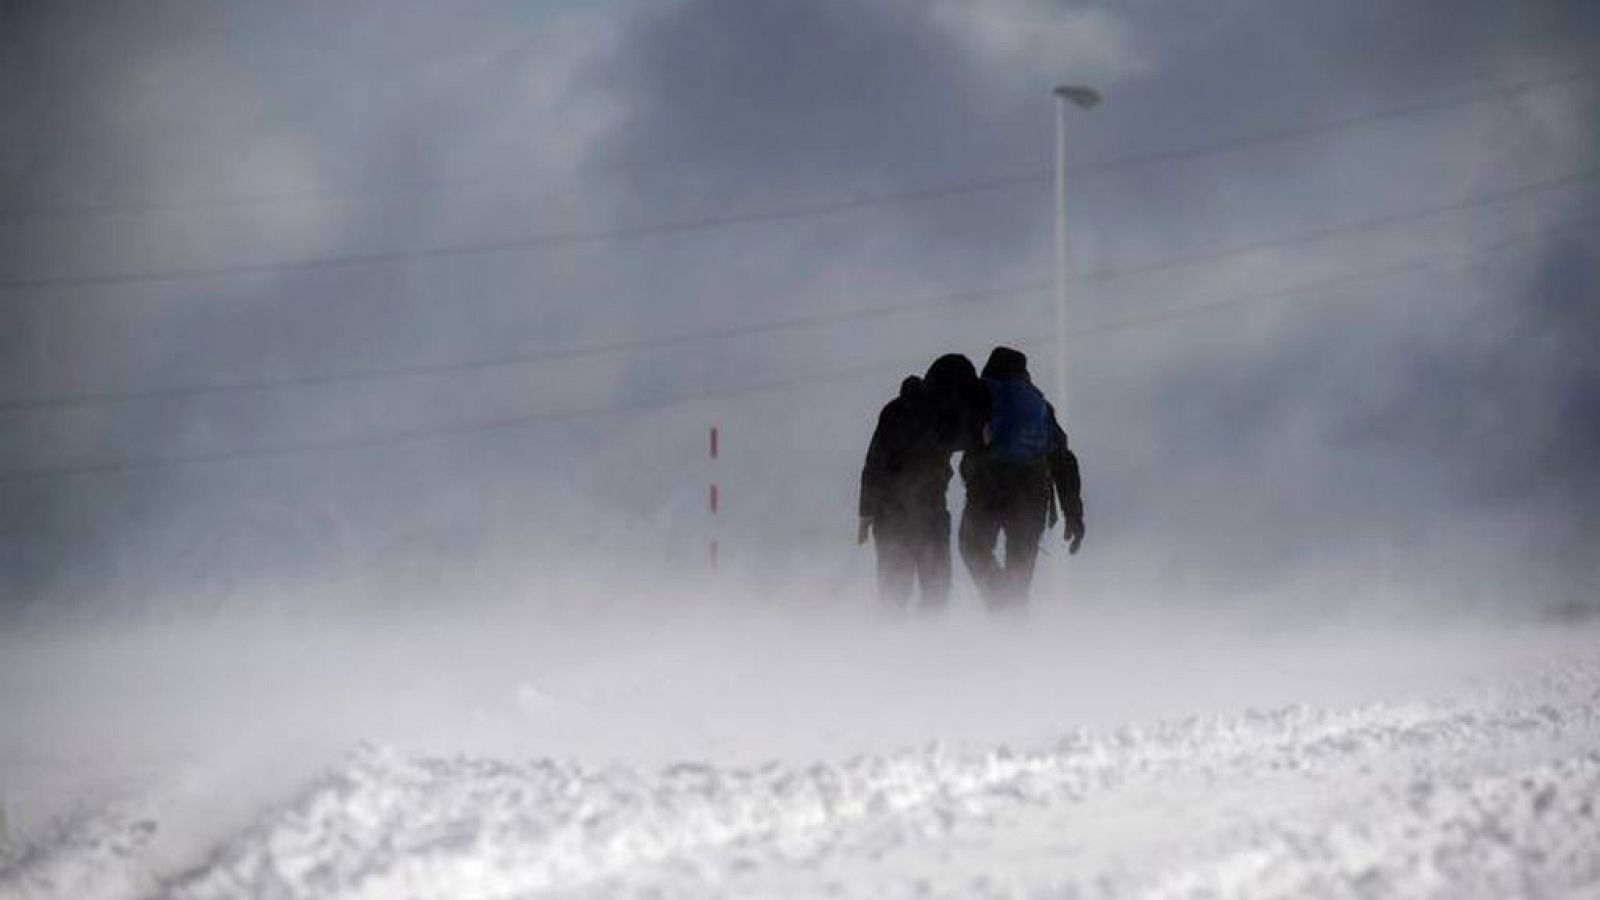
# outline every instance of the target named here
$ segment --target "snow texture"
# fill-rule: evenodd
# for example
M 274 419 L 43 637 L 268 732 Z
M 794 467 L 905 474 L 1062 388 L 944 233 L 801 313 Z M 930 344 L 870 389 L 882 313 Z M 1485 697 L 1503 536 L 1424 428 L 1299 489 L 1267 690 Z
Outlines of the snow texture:
M 1593 897 L 1600 875 L 1600 660 L 1553 664 L 1538 676 L 1456 690 L 1426 702 L 1287 708 L 1067 734 L 1048 746 L 1032 748 L 931 746 L 810 763 L 589 765 L 576 761 L 417 757 L 369 744 L 181 869 L 167 871 L 145 857 L 177 793 L 157 786 L 80 811 L 10 852 L 0 876 L 0 897 L 367 900 L 406 898 L 645 897 L 1143 897 L 1154 898 Z

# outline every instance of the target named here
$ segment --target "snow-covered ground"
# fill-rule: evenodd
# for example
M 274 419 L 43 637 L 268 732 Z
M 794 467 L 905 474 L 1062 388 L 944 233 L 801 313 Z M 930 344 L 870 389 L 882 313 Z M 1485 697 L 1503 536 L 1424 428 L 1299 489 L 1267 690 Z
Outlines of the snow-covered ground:
M 0 675 L 0 775 L 12 817 L 0 891 L 6 898 L 501 898 L 593 896 L 690 897 L 1600 897 L 1600 630 L 1592 625 L 1274 625 L 1126 614 L 1061 616 L 995 623 L 960 615 L 935 623 L 788 614 L 662 618 L 584 631 L 467 617 L 382 627 L 197 626 L 130 633 L 7 639 Z

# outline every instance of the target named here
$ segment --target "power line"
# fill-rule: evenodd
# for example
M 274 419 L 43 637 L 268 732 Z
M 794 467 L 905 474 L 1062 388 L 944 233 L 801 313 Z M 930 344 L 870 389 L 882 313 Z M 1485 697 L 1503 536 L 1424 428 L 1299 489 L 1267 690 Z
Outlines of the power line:
M 1092 273 L 1073 280 L 1089 282 L 1114 279 L 1218 260 L 1260 251 L 1295 246 L 1361 230 L 1386 227 L 1403 222 L 1443 215 L 1480 207 L 1498 205 L 1514 199 L 1557 188 L 1574 185 L 1600 177 L 1600 168 L 1591 168 L 1496 191 L 1479 194 L 1451 202 L 1381 215 L 1363 220 L 1310 229 L 1279 237 L 1232 245 L 1220 249 L 1176 256 L 1150 263 L 1112 269 L 1099 273 Z
M 398 366 L 356 371 L 254 381 L 228 382 L 206 385 L 56 395 L 26 400 L 0 401 L 0 413 L 151 399 L 166 399 L 318 387 L 507 368 L 665 348 L 709 340 L 728 339 L 924 311 L 941 306 L 1039 292 L 1047 283 L 1038 282 L 936 295 L 922 299 L 859 310 L 835 312 L 745 325 L 543 351 L 421 365 Z
M 1072 164 L 1068 170 L 1077 173 L 1107 171 L 1224 154 L 1257 147 L 1292 142 L 1390 120 L 1509 99 L 1536 90 L 1578 83 L 1595 77 L 1595 70 L 1579 70 L 1538 79 L 1494 84 L 1484 90 L 1448 98 L 1425 101 L 1199 145 L 1113 159 Z M 0 219 L 36 219 L 178 211 L 199 211 L 269 205 L 317 199 L 332 199 L 353 202 L 376 202 L 392 197 L 455 192 L 490 181 L 488 176 L 478 175 L 464 178 L 396 185 L 373 189 L 354 188 L 342 190 L 291 191 L 218 197 L 192 202 L 115 202 L 60 206 L 14 207 L 0 210 Z M 1045 181 L 1051 176 L 1050 170 L 1033 170 L 930 189 L 960 193 L 994 190 Z M 873 205 L 927 199 L 928 189 L 881 193 L 855 201 L 837 201 Z
M 179 267 L 138 272 L 54 276 L 0 281 L 0 291 L 18 291 L 72 287 L 118 286 L 363 267 L 632 240 L 657 236 L 719 229 L 737 225 L 773 223 L 841 214 L 886 203 L 937 199 L 1031 183 L 1036 179 L 1030 175 L 1003 177 L 982 181 L 889 194 L 870 194 L 851 199 L 802 204 L 756 212 L 723 215 L 601 230 L 552 232 L 496 241 L 465 242 L 425 248 L 210 266 Z
M 692 401 L 786 389 L 802 384 L 814 384 L 845 380 L 889 367 L 920 364 L 918 360 L 905 359 L 891 363 L 876 362 L 811 374 L 803 378 L 749 384 L 727 389 L 709 389 L 680 394 L 652 403 L 611 404 L 547 411 L 483 421 L 442 426 L 428 426 L 373 435 L 361 435 L 319 442 L 287 444 L 247 450 L 229 450 L 127 460 L 112 460 L 0 472 L 0 484 L 99 474 L 115 474 L 207 464 L 240 462 L 416 443 L 464 435 L 518 429 L 548 422 L 565 421 L 653 411 Z
M 1360 127 L 1378 122 L 1492 102 L 1511 100 L 1522 94 L 1549 87 L 1563 86 L 1593 79 L 1598 73 L 1590 68 L 1542 79 L 1497 85 L 1484 91 L 1447 99 L 1419 102 L 1335 119 L 1196 146 L 1098 162 L 1088 162 L 1068 167 L 1070 171 L 1102 171 L 1141 166 L 1207 156 L 1222 155 L 1256 147 L 1287 143 Z
M 920 366 L 924 358 L 862 364 L 790 378 L 684 393 L 651 403 L 614 404 L 545 411 L 478 422 L 416 428 L 371 435 L 360 435 L 319 442 L 284 444 L 254 449 L 214 451 L 139 459 L 110 460 L 24 469 L 0 473 L 0 484 L 260 460 L 417 443 L 465 435 L 518 429 L 543 423 L 651 411 L 694 401 L 793 389 L 854 378 L 861 375 Z M 1560 232 L 1600 225 L 1600 216 L 1569 221 L 1534 233 L 1507 238 L 1475 248 L 1413 259 L 1399 264 L 1301 283 L 1284 289 L 1169 310 L 1145 316 L 1068 331 L 1071 337 L 1142 329 L 1172 321 L 1421 270 L 1444 263 L 1488 256 L 1520 243 L 1538 240 Z M 1024 342 L 1028 345 L 1053 343 L 1048 337 Z
M 1069 336 L 1086 336 L 1135 330 L 1172 321 L 1191 318 L 1271 300 L 1283 299 L 1328 288 L 1345 286 L 1359 282 L 1379 280 L 1435 267 L 1443 263 L 1488 256 L 1518 245 L 1564 233 L 1600 225 L 1600 216 L 1569 220 L 1528 234 L 1516 235 L 1465 250 L 1407 260 L 1396 264 L 1303 282 L 1287 288 L 1179 307 L 1131 317 L 1097 326 L 1084 327 L 1069 332 Z
M 928 311 L 932 308 L 1035 293 L 1049 288 L 1047 280 L 958 292 L 864 309 L 811 315 L 775 321 L 584 346 L 419 365 L 390 366 L 350 372 L 188 386 L 62 394 L 31 399 L 0 401 L 0 413 L 151 399 L 170 399 L 331 386 L 505 368 L 666 348 L 710 340 L 727 339 Z M 1090 273 L 1071 279 L 1075 283 L 1101 283 L 1258 252 L 1309 243 L 1347 234 L 1506 202 L 1512 199 L 1593 179 L 1600 170 L 1591 170 L 1477 195 L 1448 203 L 1377 216 L 1261 240 Z
M 777 223 L 837 215 L 892 203 L 927 201 L 1042 183 L 1050 178 L 1050 172 L 1033 171 L 907 191 L 871 193 L 851 198 L 798 204 L 770 209 L 608 229 L 559 231 L 495 241 L 464 242 L 424 248 L 206 266 L 175 267 L 137 272 L 97 273 L 0 280 L 0 292 L 174 282 L 376 266 L 610 242 L 720 229 L 740 225 Z M 1232 152 L 1253 146 L 1280 143 L 1361 126 L 1381 120 L 1512 96 L 1542 87 L 1575 82 L 1594 77 L 1593 71 L 1499 88 L 1475 97 L 1421 104 L 1304 127 L 1221 142 L 1207 146 L 1072 166 L 1073 171 L 1104 171 Z

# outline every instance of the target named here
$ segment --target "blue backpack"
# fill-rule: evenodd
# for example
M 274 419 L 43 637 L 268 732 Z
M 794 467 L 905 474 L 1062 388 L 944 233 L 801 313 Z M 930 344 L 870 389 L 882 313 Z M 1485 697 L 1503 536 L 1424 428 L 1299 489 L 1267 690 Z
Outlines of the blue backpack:
M 1002 460 L 1021 464 L 1030 464 L 1044 457 L 1049 450 L 1050 434 L 1048 405 L 1041 392 L 1028 381 L 1020 378 L 1003 380 L 984 378 L 992 400 L 989 451 Z

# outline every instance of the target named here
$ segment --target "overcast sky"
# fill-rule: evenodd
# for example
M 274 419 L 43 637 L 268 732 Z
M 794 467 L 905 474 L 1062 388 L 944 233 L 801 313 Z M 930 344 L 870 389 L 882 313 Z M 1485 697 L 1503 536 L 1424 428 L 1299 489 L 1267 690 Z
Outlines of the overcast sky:
M 99 3 L 67 1 L 0 5 L 0 587 L 9 605 L 213 603 L 327 586 L 506 575 L 583 560 L 699 566 L 709 530 L 704 483 L 715 477 L 727 498 L 719 531 L 736 566 L 859 583 L 871 558 L 853 545 L 854 490 L 874 416 L 902 378 L 948 350 L 981 358 L 998 342 L 1027 349 L 1041 384 L 1052 384 L 1052 85 L 1092 83 L 1107 102 L 1071 118 L 1069 396 L 1055 398 L 1083 465 L 1090 537 L 1072 572 L 1089 591 L 1138 580 L 1242 586 L 1333 572 L 1533 594 L 1592 590 L 1600 522 L 1600 240 L 1593 220 L 1600 149 L 1600 8 L 1583 0 L 1144 0 L 1101 4 L 1016 0 L 609 0 L 602 2 Z M 715 469 L 703 457 L 710 424 L 725 435 Z

